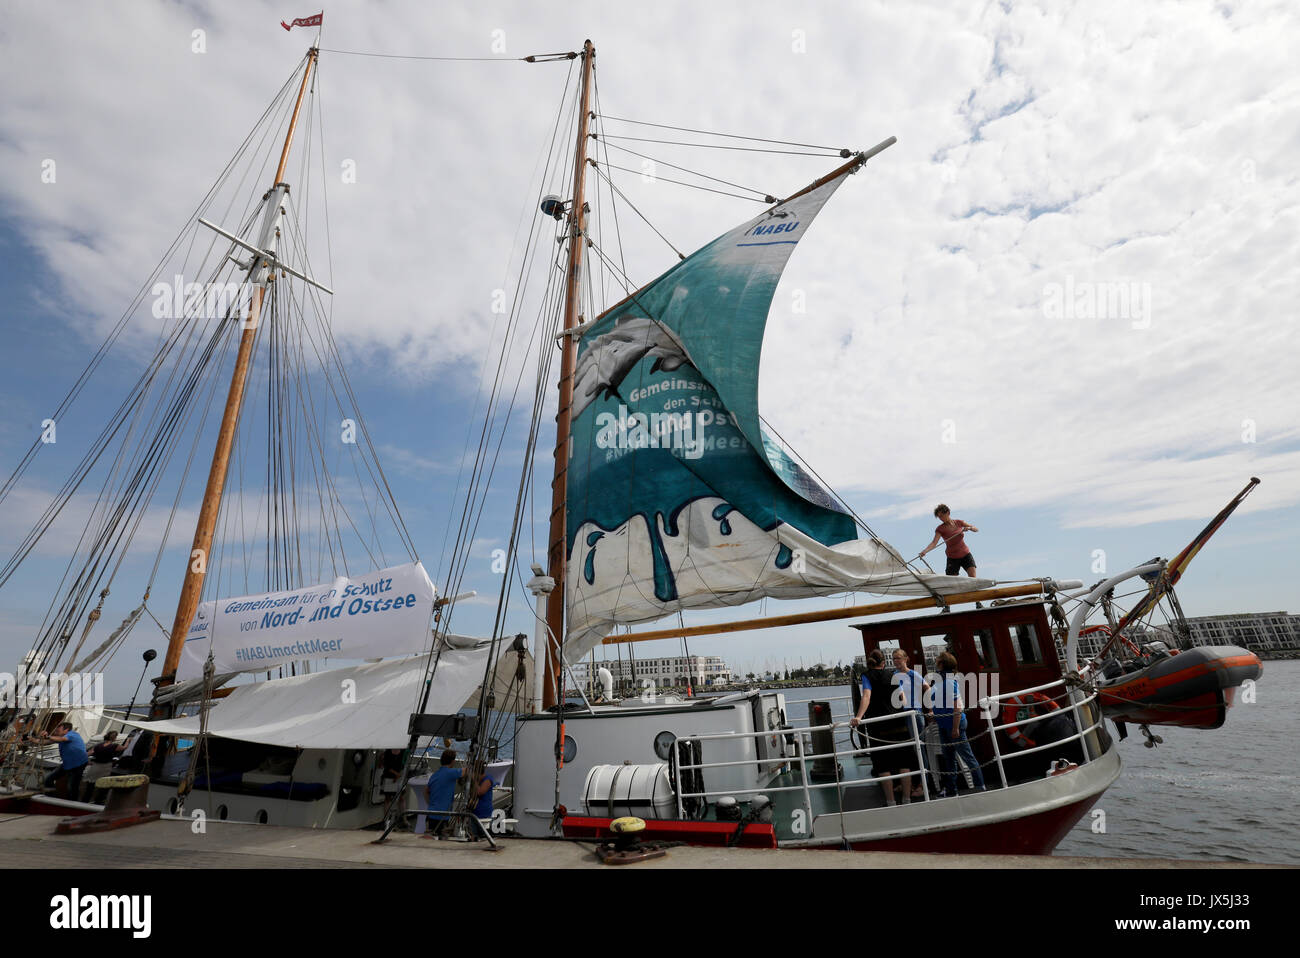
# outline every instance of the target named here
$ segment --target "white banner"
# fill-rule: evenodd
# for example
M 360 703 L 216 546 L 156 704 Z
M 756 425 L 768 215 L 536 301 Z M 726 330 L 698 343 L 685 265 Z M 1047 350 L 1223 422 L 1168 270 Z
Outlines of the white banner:
M 430 642 L 430 622 L 436 590 L 421 564 L 413 563 L 300 589 L 203 602 L 188 632 L 176 680 L 201 677 L 208 654 L 212 650 L 216 673 L 268 670 L 295 660 L 330 658 L 357 659 L 378 658 L 424 651 Z

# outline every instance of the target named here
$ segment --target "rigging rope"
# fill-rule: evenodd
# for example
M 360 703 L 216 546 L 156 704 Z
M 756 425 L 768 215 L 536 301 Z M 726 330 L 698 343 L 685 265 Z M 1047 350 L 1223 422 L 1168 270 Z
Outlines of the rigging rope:
M 765 149 L 757 147 L 746 147 L 685 141 L 681 141 L 610 134 L 602 134 L 602 138 L 693 147 L 699 148 L 786 155 L 825 156 L 838 156 L 838 153 L 816 153 L 804 151 L 779 150 Z
M 376 52 L 341 50 L 337 49 L 321 48 L 320 52 L 341 55 L 389 59 L 424 61 L 471 62 L 501 62 L 505 63 L 518 62 L 536 63 L 559 62 L 577 57 L 578 53 L 530 55 L 523 57 L 434 56 L 389 54 Z
M 773 143 L 779 145 L 798 146 L 810 149 L 825 150 L 847 158 L 852 152 L 846 148 L 839 148 L 828 146 L 750 136 L 723 133 L 641 121 L 600 114 L 602 119 L 682 132 L 759 142 Z

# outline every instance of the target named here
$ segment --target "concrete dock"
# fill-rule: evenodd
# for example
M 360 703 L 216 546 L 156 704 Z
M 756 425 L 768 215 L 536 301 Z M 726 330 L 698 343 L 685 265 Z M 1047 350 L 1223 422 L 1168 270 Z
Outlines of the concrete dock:
M 607 868 L 593 855 L 591 842 L 498 838 L 500 850 L 492 852 L 486 842 L 466 843 L 422 838 L 408 833 L 394 833 L 383 845 L 376 845 L 377 831 L 323 830 L 208 821 L 205 830 L 196 834 L 189 820 L 169 818 L 105 833 L 75 836 L 53 834 L 58 817 L 42 815 L 0 816 L 0 868 L 433 868 L 533 868 L 562 869 Z M 675 847 L 664 858 L 625 866 L 618 869 L 932 869 L 936 868 L 1129 869 L 1283 867 L 1169 860 L 1066 857 L 945 855 L 930 853 L 855 852 L 850 854 L 821 850 L 769 850 Z

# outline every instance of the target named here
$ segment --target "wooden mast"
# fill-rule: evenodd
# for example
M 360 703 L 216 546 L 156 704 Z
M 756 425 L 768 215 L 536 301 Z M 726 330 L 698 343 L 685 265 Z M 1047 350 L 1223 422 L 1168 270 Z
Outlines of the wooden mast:
M 210 554 L 211 545 L 222 499 L 231 450 L 250 368 L 252 352 L 267 284 L 273 279 L 273 271 L 267 268 L 266 261 L 255 256 L 249 267 L 249 281 L 253 282 L 249 313 L 242 332 L 234 370 L 220 427 L 181 592 L 158 687 L 164 687 L 173 684 L 186 636 L 198 607 Z M 273 185 L 266 198 L 267 207 L 259 249 L 268 249 L 273 245 L 280 204 L 288 188 L 283 179 L 300 110 L 319 51 L 313 46 L 307 53 L 304 73 L 283 146 Z
M 571 411 L 576 360 L 576 343 L 573 336 L 564 334 L 561 338 L 561 360 L 557 425 L 548 550 L 548 575 L 556 583 L 547 600 L 547 642 L 542 707 L 547 708 L 555 704 L 562 666 L 559 644 L 564 634 L 566 545 L 567 539 L 566 518 L 567 470 L 571 449 Z M 567 332 L 579 324 L 578 308 L 586 219 L 584 196 L 587 142 L 595 48 L 588 39 L 583 46 L 583 67 L 571 206 L 568 217 L 570 238 L 566 282 L 563 328 Z

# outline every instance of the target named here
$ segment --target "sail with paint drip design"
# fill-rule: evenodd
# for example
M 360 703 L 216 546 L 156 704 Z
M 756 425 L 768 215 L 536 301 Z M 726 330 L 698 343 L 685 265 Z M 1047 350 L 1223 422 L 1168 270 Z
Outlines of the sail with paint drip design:
M 912 574 L 893 547 L 878 539 L 858 538 L 854 518 L 761 428 L 757 399 L 760 350 L 773 295 L 790 255 L 821 208 L 849 174 L 848 170 L 722 235 L 604 314 L 585 331 L 579 344 L 573 403 L 572 450 L 568 468 L 566 597 L 568 606 L 566 657 L 574 662 L 619 624 L 649 621 L 682 609 L 740 605 L 763 597 L 798 598 L 856 590 L 912 594 L 984 587 L 988 580 Z

